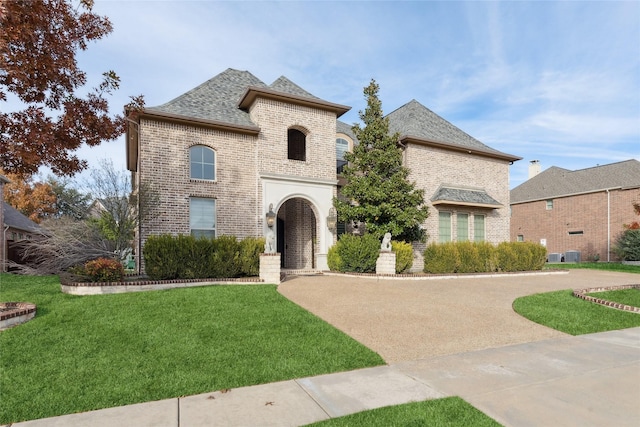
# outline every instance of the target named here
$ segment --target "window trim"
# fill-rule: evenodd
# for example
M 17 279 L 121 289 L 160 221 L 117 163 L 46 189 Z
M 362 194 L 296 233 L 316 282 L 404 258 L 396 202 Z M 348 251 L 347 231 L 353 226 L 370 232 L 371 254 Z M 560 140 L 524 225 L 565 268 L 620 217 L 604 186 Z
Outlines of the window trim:
M 217 151 L 211 147 L 203 144 L 195 144 L 189 147 L 189 178 L 192 180 L 213 182 L 217 182 Z M 193 177 L 192 172 L 192 166 L 194 162 L 192 156 L 194 148 L 202 148 L 210 150 L 213 154 L 213 178 L 201 178 Z M 200 162 L 195 163 L 202 165 L 209 164 L 210 163 Z

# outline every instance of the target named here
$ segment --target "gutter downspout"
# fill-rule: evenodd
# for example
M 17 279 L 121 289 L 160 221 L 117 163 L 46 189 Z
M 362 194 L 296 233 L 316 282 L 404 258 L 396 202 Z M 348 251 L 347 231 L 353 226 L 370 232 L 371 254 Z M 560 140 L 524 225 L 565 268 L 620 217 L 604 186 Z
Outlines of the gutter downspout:
M 607 194 L 607 261 L 609 264 L 610 260 L 610 244 L 611 240 L 610 233 L 611 235 L 610 213 L 610 190 L 608 189 L 606 190 Z
M 8 255 L 8 249 L 6 239 L 6 232 L 11 227 L 7 225 L 3 230 L 2 235 L 2 265 L 0 265 L 0 272 L 6 272 L 6 268 Z

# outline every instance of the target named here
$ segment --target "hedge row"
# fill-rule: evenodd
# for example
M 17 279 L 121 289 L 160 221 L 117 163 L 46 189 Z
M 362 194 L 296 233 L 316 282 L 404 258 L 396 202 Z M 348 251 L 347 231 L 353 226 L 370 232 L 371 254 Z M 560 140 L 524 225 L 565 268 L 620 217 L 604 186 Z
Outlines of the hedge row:
M 424 272 L 435 274 L 459 273 L 494 272 L 505 272 L 541 270 L 545 263 L 547 254 L 545 247 L 539 244 L 528 242 L 503 242 L 495 246 L 487 242 L 449 242 L 429 245 L 424 252 Z
M 375 273 L 376 265 L 380 250 L 380 241 L 372 235 L 366 233 L 363 237 L 350 234 L 344 234 L 340 236 L 339 241 L 328 250 L 327 260 L 330 270 L 344 272 Z M 392 241 L 392 251 L 396 253 L 396 273 L 401 273 L 410 269 L 413 264 L 413 250 L 411 244 L 403 242 L 398 242 Z
M 207 278 L 230 278 L 259 275 L 259 256 L 264 250 L 264 238 L 249 237 L 239 241 L 233 236 L 221 236 L 214 239 L 198 238 L 188 235 L 161 235 L 159 236 L 150 236 L 145 243 L 143 252 L 145 264 L 145 270 L 150 279 L 157 280 Z

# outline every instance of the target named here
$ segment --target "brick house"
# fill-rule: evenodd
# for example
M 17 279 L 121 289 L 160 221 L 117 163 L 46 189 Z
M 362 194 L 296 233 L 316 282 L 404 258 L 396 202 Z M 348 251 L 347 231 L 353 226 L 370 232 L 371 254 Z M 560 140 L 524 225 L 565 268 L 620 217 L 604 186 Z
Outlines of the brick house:
M 329 227 L 333 199 L 338 193 L 338 173 L 344 162 L 341 155 L 357 143 L 349 125 L 337 119 L 351 108 L 315 97 L 283 76 L 269 86 L 247 71 L 229 69 L 162 106 L 144 108 L 127 127 L 127 167 L 132 172 L 134 193 L 144 184 L 161 197 L 159 204 L 153 207 L 150 218 L 138 229 L 136 251 L 138 257 L 148 236 L 165 233 L 174 234 L 256 236 L 263 236 L 268 230 L 266 214 L 273 211 L 277 249 L 282 255 L 283 268 L 327 270 L 326 255 L 342 227 Z M 431 213 L 424 225 L 432 241 L 469 239 L 499 242 L 509 239 L 509 164 L 521 158 L 494 150 L 468 135 L 414 100 L 388 115 L 392 129 L 401 133 L 399 144 L 403 147 L 405 163 L 412 171 L 410 176 L 424 191 Z
M 3 207 L 0 210 L 0 226 L 2 226 L 2 243 L 0 246 L 0 272 L 6 271 L 7 246 L 6 239 L 6 235 L 7 229 L 4 224 L 4 185 L 10 183 L 10 180 L 3 175 L 0 174 L 0 207 Z
M 635 159 L 573 171 L 557 167 L 551 167 L 540 173 L 537 161 L 531 162 L 529 179 L 511 191 L 511 240 L 541 242 L 545 244 L 550 254 L 563 254 L 569 251 L 579 251 L 581 260 L 595 260 L 608 261 L 616 259 L 612 249 L 616 238 L 623 229 L 623 224 L 628 224 L 638 219 L 633 210 L 633 203 L 640 200 L 640 162 Z

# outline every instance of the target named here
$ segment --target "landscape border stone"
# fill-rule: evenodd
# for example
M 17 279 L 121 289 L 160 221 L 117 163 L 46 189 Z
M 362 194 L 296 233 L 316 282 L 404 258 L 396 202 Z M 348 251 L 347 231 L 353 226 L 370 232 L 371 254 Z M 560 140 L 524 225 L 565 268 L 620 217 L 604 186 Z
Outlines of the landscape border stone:
M 629 312 L 640 313 L 640 307 L 631 306 L 587 295 L 589 293 L 593 293 L 617 290 L 632 289 L 640 289 L 640 284 L 634 284 L 630 285 L 626 285 L 603 287 L 590 288 L 577 290 L 573 290 L 573 295 L 581 299 L 611 308 Z

